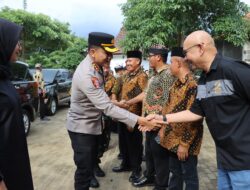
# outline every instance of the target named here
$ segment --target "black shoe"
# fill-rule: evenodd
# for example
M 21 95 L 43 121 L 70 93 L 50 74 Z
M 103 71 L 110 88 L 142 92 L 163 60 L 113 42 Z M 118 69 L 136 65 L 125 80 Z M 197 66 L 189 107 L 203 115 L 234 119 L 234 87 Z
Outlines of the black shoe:
M 135 187 L 140 187 L 149 186 L 153 186 L 154 185 L 154 181 L 150 179 L 147 178 L 147 177 L 143 177 L 141 178 L 131 184 Z
M 138 181 L 139 180 L 141 176 L 141 172 L 139 171 L 133 171 L 129 178 L 129 182 L 133 183 Z
M 98 188 L 100 186 L 98 181 L 94 176 L 91 180 L 90 185 L 90 187 L 94 188 Z
M 50 119 L 46 117 L 42 118 L 39 119 L 42 121 L 50 121 Z
M 105 175 L 105 173 L 100 167 L 98 163 L 96 167 L 95 165 L 94 172 L 95 176 L 100 177 L 104 177 Z
M 115 172 L 122 172 L 131 171 L 131 168 L 124 166 L 121 165 L 113 168 L 112 167 L 112 171 Z

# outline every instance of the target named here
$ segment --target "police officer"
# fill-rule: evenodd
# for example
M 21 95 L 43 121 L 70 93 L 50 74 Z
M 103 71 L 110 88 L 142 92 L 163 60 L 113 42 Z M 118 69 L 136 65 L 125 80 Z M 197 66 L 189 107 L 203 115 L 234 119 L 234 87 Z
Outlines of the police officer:
M 42 65 L 39 63 L 38 62 L 35 66 L 36 71 L 35 72 L 33 76 L 34 81 L 36 81 L 38 85 L 39 93 L 39 104 L 40 110 L 39 108 L 40 116 L 40 120 L 45 121 L 49 121 L 50 119 L 46 117 L 45 116 L 45 93 L 44 80 L 42 72 Z
M 148 121 L 144 118 L 131 113 L 114 105 L 110 100 L 104 89 L 104 79 L 102 69 L 102 65 L 109 60 L 113 52 L 119 51 L 114 45 L 114 37 L 109 34 L 97 32 L 93 32 L 89 34 L 88 43 L 88 53 L 84 60 L 79 64 L 74 74 L 72 82 L 72 88 L 71 103 L 67 118 L 67 127 L 72 146 L 74 153 L 74 161 L 76 166 L 75 177 L 75 183 L 74 185 L 76 190 L 88 190 L 90 186 L 90 182 L 93 175 L 93 169 L 97 156 L 97 152 L 98 138 L 102 131 L 101 117 L 102 113 L 113 118 L 125 123 L 130 127 L 134 127 L 137 123 L 141 125 L 155 125 L 154 121 Z

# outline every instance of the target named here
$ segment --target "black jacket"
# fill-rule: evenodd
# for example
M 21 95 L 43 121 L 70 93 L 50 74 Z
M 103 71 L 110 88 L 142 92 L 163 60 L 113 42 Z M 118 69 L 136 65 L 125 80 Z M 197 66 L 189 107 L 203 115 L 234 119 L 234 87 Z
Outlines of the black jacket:
M 22 115 L 22 111 L 19 97 L 16 91 L 9 78 L 10 74 L 10 65 L 9 61 L 12 53 L 18 41 L 21 30 L 21 27 L 15 24 L 2 19 L 0 19 L 0 175 L 2 175 L 8 190 L 34 190 L 33 185 L 30 164 L 25 133 Z

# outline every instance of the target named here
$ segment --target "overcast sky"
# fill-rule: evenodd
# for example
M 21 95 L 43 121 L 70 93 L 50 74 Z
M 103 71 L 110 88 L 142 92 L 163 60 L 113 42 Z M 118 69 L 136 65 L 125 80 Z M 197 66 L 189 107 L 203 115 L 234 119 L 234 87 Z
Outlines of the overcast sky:
M 77 35 L 82 37 L 86 37 L 89 32 L 97 31 L 110 33 L 116 36 L 118 33 L 122 25 L 123 17 L 119 5 L 126 2 L 126 0 L 27 0 L 27 11 L 34 13 L 42 13 L 54 18 L 63 22 L 68 22 L 73 33 Z M 0 0 L 0 7 L 7 6 L 14 9 L 23 9 L 23 0 Z M 249 5 L 250 5 L 250 0 L 241 0 Z
M 27 0 L 27 11 L 34 13 L 42 13 L 48 15 L 53 18 L 57 19 L 63 22 L 68 22 L 73 33 L 79 36 L 83 37 L 87 37 L 88 33 L 95 31 L 106 32 L 112 34 L 116 36 L 118 33 L 122 25 L 123 17 L 119 5 L 126 2 L 126 0 Z M 0 0 L 0 7 L 7 6 L 11 8 L 18 9 L 23 9 L 23 0 Z

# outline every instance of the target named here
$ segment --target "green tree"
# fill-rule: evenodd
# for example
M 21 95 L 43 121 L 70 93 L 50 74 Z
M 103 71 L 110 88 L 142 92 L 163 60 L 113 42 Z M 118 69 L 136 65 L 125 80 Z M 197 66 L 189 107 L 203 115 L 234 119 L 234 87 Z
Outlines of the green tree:
M 154 44 L 163 44 L 168 46 L 181 45 L 185 36 L 195 30 L 202 29 L 211 33 L 216 39 L 225 40 L 238 46 L 241 45 L 249 38 L 246 23 L 243 19 L 243 17 L 246 13 L 248 9 L 247 5 L 237 0 L 218 0 L 214 1 L 208 0 L 129 0 L 124 4 L 122 6 L 122 10 L 125 17 L 124 24 L 126 35 L 125 39 L 120 43 L 124 50 L 139 48 L 146 49 Z
M 60 22 L 57 20 L 53 20 L 48 16 L 41 14 L 35 14 L 27 12 L 23 10 L 15 10 L 5 7 L 0 12 L 0 17 L 7 19 L 23 26 L 22 38 L 23 42 L 23 54 L 21 59 L 29 63 L 31 66 L 38 62 L 39 62 L 48 67 L 54 67 L 73 68 L 79 63 L 79 57 L 82 57 L 81 52 L 85 49 L 87 45 L 86 40 L 75 36 L 71 32 L 69 28 L 69 24 Z M 71 58 L 71 59 L 65 57 L 76 57 L 75 59 Z M 76 51 L 69 51 L 73 48 Z M 78 62 L 72 62 L 76 59 Z

